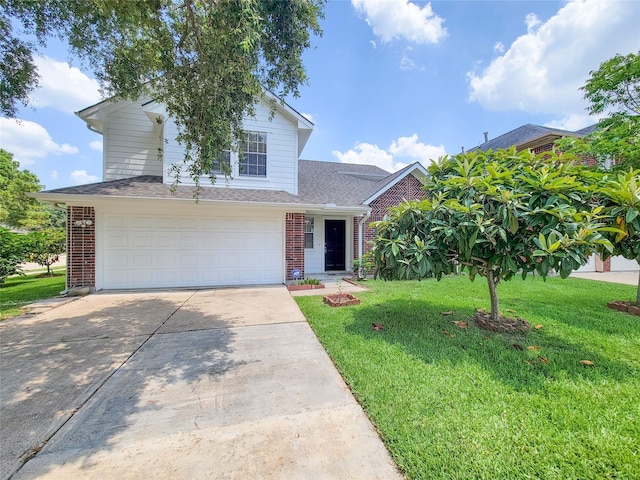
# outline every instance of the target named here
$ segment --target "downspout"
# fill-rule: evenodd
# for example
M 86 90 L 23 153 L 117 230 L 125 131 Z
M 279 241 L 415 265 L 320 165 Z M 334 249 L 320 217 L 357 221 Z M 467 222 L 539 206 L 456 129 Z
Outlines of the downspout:
M 88 129 L 92 132 L 102 135 L 102 134 L 103 133 L 98 130 L 92 125 L 88 123 L 86 125 Z

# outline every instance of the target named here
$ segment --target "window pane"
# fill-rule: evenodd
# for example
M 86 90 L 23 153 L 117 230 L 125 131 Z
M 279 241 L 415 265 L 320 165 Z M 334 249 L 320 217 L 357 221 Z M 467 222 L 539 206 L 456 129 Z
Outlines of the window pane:
M 245 140 L 243 143 L 243 155 L 239 163 L 241 175 L 248 175 L 267 176 L 267 136 L 265 133 L 253 132 L 246 132 Z
M 305 248 L 309 249 L 313 248 L 313 233 L 305 233 Z
M 212 173 L 216 174 L 231 173 L 230 164 L 230 151 L 223 151 L 220 159 L 213 160 L 212 165 Z

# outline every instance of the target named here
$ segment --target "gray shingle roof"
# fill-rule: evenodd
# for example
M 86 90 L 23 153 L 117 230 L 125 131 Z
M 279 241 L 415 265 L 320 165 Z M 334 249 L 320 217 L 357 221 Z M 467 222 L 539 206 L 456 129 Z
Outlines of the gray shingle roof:
M 174 194 L 170 190 L 171 186 L 162 183 L 162 176 L 139 176 L 130 178 L 56 189 L 41 193 L 54 194 L 107 196 L 134 197 L 166 199 L 193 199 L 195 191 L 194 186 L 179 185 Z M 273 203 L 289 203 L 293 204 L 302 203 L 300 198 L 283 191 L 228 188 L 211 188 L 203 187 L 200 192 L 199 199 L 204 200 Z
M 557 135 L 562 137 L 567 136 L 583 136 L 596 129 L 596 125 L 591 126 L 575 132 L 560 129 L 556 129 L 532 124 L 527 124 L 513 130 L 488 141 L 469 150 L 469 151 L 480 150 L 486 151 L 490 149 L 494 150 L 500 148 L 509 148 L 514 145 L 517 146 L 537 138 L 547 135 Z
M 334 204 L 338 207 L 362 207 L 365 200 L 414 167 L 410 165 L 399 171 L 392 174 L 376 166 L 317 161 L 299 160 L 299 192 L 297 196 L 284 191 L 230 188 L 210 188 L 203 185 L 199 195 L 200 200 L 311 205 Z M 163 184 L 161 176 L 138 176 L 130 178 L 56 189 L 41 192 L 41 194 L 78 195 L 165 199 L 193 199 L 195 191 L 193 186 L 179 185 L 174 193 L 171 192 L 171 185 Z
M 385 182 L 392 174 L 380 168 L 372 165 L 349 164 L 333 162 L 301 160 L 298 162 L 299 168 L 299 195 L 304 203 L 322 204 L 331 203 L 341 206 L 358 206 L 373 193 L 381 188 L 380 184 Z

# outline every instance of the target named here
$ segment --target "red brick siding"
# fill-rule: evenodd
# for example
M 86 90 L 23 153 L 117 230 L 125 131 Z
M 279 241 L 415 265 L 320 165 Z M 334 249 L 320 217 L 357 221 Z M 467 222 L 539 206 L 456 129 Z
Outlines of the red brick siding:
M 530 150 L 535 154 L 548 151 L 553 151 L 555 147 L 555 143 L 549 143 L 534 147 Z M 588 167 L 595 166 L 597 162 L 594 158 L 590 157 L 582 157 L 582 164 Z
M 301 270 L 302 278 L 304 278 L 304 214 L 300 213 L 286 213 L 285 236 L 285 251 L 286 273 L 286 280 L 293 280 L 292 270 L 297 269 Z
M 607 258 L 603 263 L 603 272 L 610 272 L 611 270 L 611 257 Z
M 95 245 L 95 211 L 93 207 L 67 207 L 67 287 L 84 287 L 86 286 L 95 287 L 95 258 L 96 254 Z M 78 224 L 75 222 L 83 222 Z
M 370 247 L 370 243 L 373 239 L 375 233 L 373 229 L 369 227 L 369 223 L 376 221 L 382 220 L 387 213 L 389 208 L 399 204 L 404 200 L 411 200 L 422 199 L 426 197 L 426 193 L 421 182 L 412 175 L 408 175 L 384 193 L 370 203 L 371 215 L 363 227 L 363 254 L 369 251 Z M 354 257 L 358 258 L 358 224 L 362 217 L 358 217 L 354 219 Z

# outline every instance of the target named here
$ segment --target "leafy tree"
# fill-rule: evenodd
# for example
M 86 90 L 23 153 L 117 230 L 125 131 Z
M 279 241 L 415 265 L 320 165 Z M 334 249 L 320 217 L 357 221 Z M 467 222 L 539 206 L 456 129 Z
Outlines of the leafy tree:
M 16 274 L 23 274 L 20 269 L 20 265 L 27 260 L 27 248 L 24 235 L 19 234 L 12 232 L 6 228 L 0 227 L 0 285 L 2 285 L 7 277 Z
M 185 168 L 198 185 L 200 175 L 207 174 L 215 181 L 211 171 L 214 160 L 233 145 L 240 145 L 243 116 L 252 114 L 256 103 L 266 89 L 281 97 L 298 94 L 298 87 L 307 80 L 301 54 L 310 46 L 310 34 L 321 34 L 318 20 L 322 15 L 323 0 L 139 0 L 135 1 L 103 0 L 68 1 L 64 0 L 2 0 L 4 9 L 0 11 L 0 49 L 2 56 L 0 67 L 0 110 L 7 116 L 15 116 L 17 102 L 25 103 L 29 92 L 37 85 L 37 73 L 32 57 L 37 43 L 44 43 L 52 34 L 67 39 L 72 51 L 92 67 L 106 94 L 126 98 L 135 98 L 145 93 L 164 104 L 179 128 L 178 140 L 186 149 Z M 28 32 L 34 32 L 34 41 L 26 42 L 13 35 L 12 25 L 20 25 Z
M 604 259 L 611 255 L 621 255 L 627 259 L 636 261 L 640 265 L 640 170 L 631 171 L 619 174 L 613 178 L 607 178 L 603 186 L 599 191 L 608 210 L 611 220 L 611 226 L 620 230 L 607 233 L 614 247 L 613 251 L 603 250 Z M 640 273 L 639 275 L 636 302 L 640 306 Z
M 611 168 L 624 171 L 640 168 L 640 54 L 617 55 L 601 64 L 598 70 L 590 72 L 590 78 L 582 88 L 585 99 L 591 103 L 587 109 L 593 116 L 608 113 L 608 117 L 601 121 L 596 131 L 582 139 L 567 137 L 558 142 L 560 149 L 598 160 L 601 167 L 609 160 L 615 161 Z
M 47 274 L 51 275 L 50 267 L 59 260 L 60 255 L 66 251 L 66 233 L 64 229 L 47 228 L 47 229 L 31 232 L 26 237 L 26 244 L 28 252 L 28 259 L 34 262 L 47 267 Z
M 41 186 L 36 175 L 27 170 L 20 170 L 18 162 L 13 160 L 13 155 L 0 148 L 0 223 L 15 228 L 36 228 L 47 224 L 51 217 L 41 202 L 27 196 L 27 193 L 41 191 Z
M 422 201 L 405 202 L 391 210 L 389 216 L 376 224 L 377 234 L 373 247 L 378 276 L 386 280 L 423 278 L 434 275 L 438 281 L 444 275 L 455 272 L 458 266 L 467 270 L 472 282 L 478 275 L 486 278 L 491 301 L 490 321 L 494 326 L 506 321 L 499 313 L 498 284 L 520 273 L 523 279 L 533 271 L 545 277 L 554 269 L 564 278 L 585 263 L 596 247 L 611 251 L 613 247 L 603 234 L 606 229 L 601 217 L 602 207 L 594 207 L 596 186 L 602 176 L 561 156 L 547 152 L 537 155 L 527 151 L 518 152 L 512 150 L 480 151 L 444 158 L 429 168 L 430 178 L 425 187 L 430 197 Z

